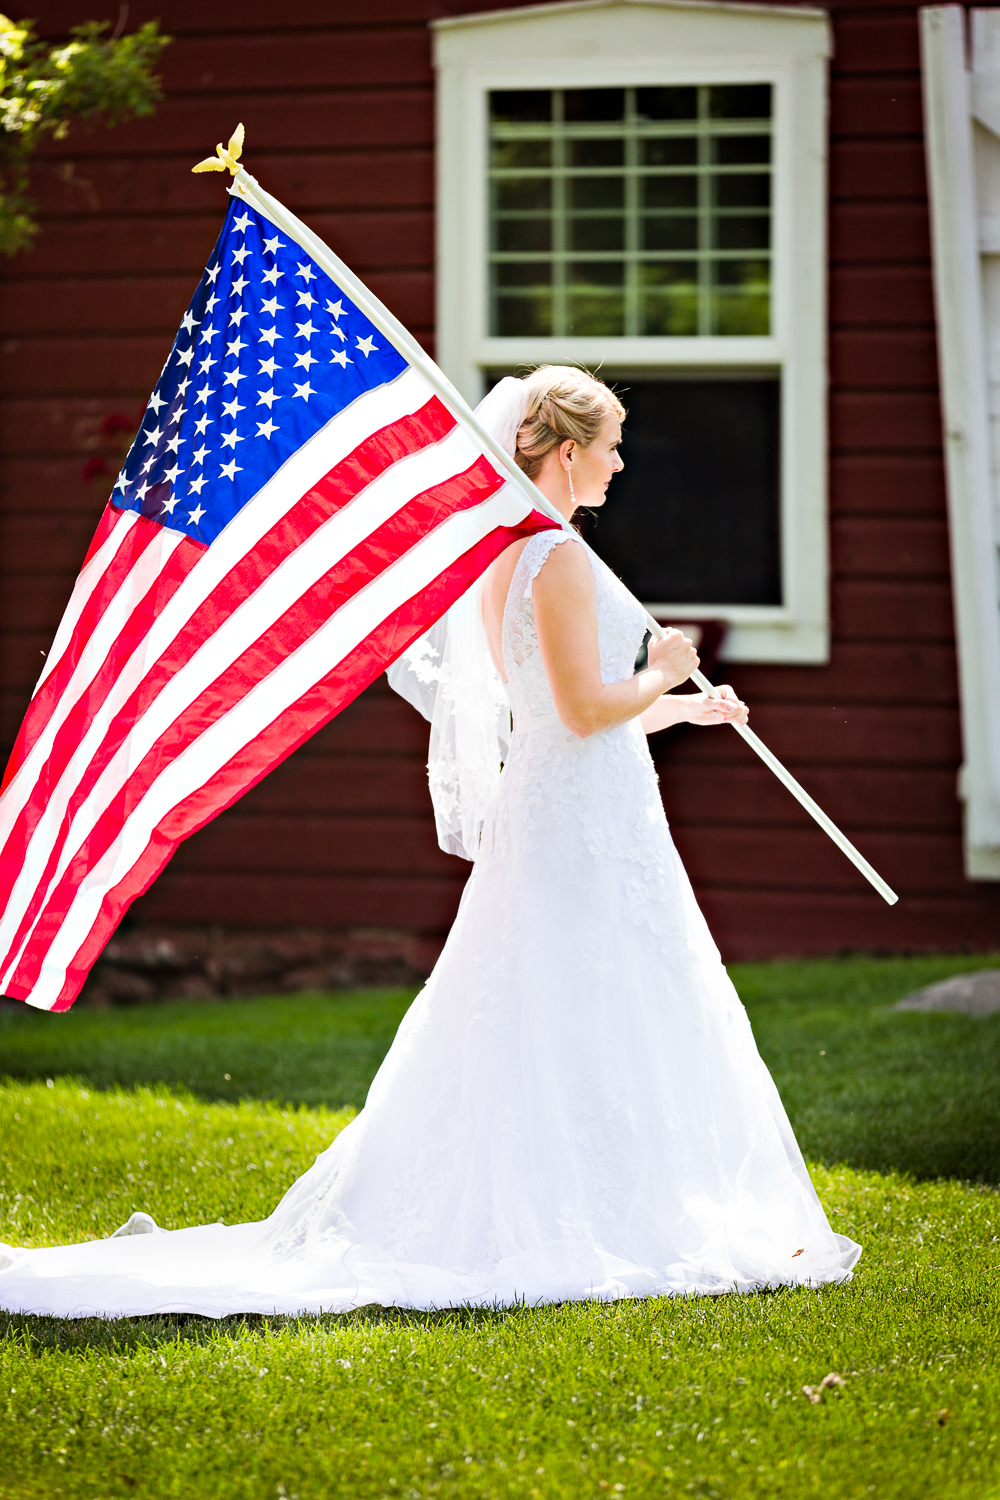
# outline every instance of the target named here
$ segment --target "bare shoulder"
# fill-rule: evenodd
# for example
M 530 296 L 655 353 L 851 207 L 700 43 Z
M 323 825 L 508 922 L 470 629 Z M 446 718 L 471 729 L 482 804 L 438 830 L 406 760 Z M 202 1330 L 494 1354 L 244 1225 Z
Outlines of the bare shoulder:
M 533 587 L 534 598 L 543 602 L 557 595 L 571 594 L 578 595 L 582 591 L 591 596 L 594 592 L 593 572 L 582 541 L 567 534 L 567 540 L 551 547 L 534 580 Z

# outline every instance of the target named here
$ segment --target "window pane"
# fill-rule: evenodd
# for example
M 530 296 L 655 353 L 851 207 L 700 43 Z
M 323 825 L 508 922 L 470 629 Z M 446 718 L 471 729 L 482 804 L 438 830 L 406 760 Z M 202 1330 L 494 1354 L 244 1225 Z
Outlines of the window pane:
M 780 604 L 779 509 L 779 384 L 772 380 L 711 380 L 633 382 L 621 393 L 628 409 L 622 447 L 625 470 L 612 480 L 607 502 L 588 525 L 590 543 L 637 596 L 648 603 Z
M 498 221 L 495 227 L 495 247 L 498 252 L 543 252 L 551 249 L 551 221 L 547 218 L 509 218 Z
M 553 332 L 552 321 L 552 303 L 550 294 L 536 297 L 501 295 L 496 298 L 496 328 L 500 337 L 526 336 L 548 336 Z
M 545 177 L 533 177 L 529 178 L 516 177 L 499 179 L 495 185 L 495 201 L 497 211 L 503 213 L 513 211 L 536 210 L 547 210 L 551 208 L 552 188 L 551 181 Z
M 524 261 L 500 262 L 496 269 L 496 283 L 500 288 L 515 287 L 530 287 L 541 288 L 550 286 L 552 270 L 550 261 Z
M 625 233 L 624 219 L 600 216 L 593 218 L 574 218 L 569 221 L 569 248 L 575 251 L 594 252 L 623 250 Z
M 642 118 L 653 120 L 695 120 L 698 115 L 698 91 L 697 87 L 670 87 L 637 89 L 636 113 Z
M 645 165 L 659 166 L 692 165 L 697 162 L 697 139 L 692 136 L 677 136 L 673 137 L 645 139 L 640 141 L 640 161 Z
M 552 116 L 552 93 L 549 89 L 542 91 L 495 91 L 490 94 L 490 112 L 492 120 L 522 123 L 550 121 Z
M 625 89 L 620 89 L 567 90 L 564 95 L 564 117 L 567 121 L 592 123 L 623 120 L 625 104 Z
M 653 177 L 645 176 L 640 178 L 640 192 L 643 205 L 648 208 L 696 208 L 698 203 L 698 178 L 694 176 L 679 175 Z
M 722 85 L 709 88 L 709 114 L 711 119 L 771 119 L 771 84 L 753 85 Z
M 716 263 L 713 274 L 713 332 L 719 335 L 734 336 L 760 336 L 769 333 L 769 308 L 770 304 L 769 265 L 768 261 L 725 261 Z
M 624 165 L 624 139 L 586 139 L 569 141 L 569 162 L 574 167 L 612 167 Z
M 678 250 L 696 250 L 698 246 L 698 218 L 682 216 L 660 217 L 647 216 L 642 221 L 641 248 L 647 250 L 673 251 Z
M 550 287 L 546 318 L 555 335 L 612 328 L 630 336 L 706 336 L 714 333 L 767 332 L 771 323 L 768 275 L 771 235 L 771 86 L 758 83 L 611 89 L 499 91 L 491 95 L 491 330 L 499 334 L 508 257 L 549 258 L 547 280 L 533 280 L 540 305 Z M 598 293 L 600 264 L 614 266 L 615 294 Z M 523 308 L 502 312 L 505 327 L 518 318 L 536 323 L 542 312 Z M 680 279 L 657 280 L 657 271 L 676 261 L 684 268 Z M 731 260 L 738 269 L 728 282 L 716 266 Z M 585 282 L 580 281 L 580 255 L 590 257 Z

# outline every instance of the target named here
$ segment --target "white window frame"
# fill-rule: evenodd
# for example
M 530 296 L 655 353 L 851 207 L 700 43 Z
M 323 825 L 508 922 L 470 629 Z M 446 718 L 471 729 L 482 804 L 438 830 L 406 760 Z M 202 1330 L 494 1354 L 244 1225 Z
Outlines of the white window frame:
M 725 620 L 729 627 L 724 657 L 734 661 L 825 663 L 829 658 L 827 475 L 826 259 L 826 95 L 830 34 L 827 13 L 813 9 L 689 0 L 566 0 L 560 3 L 432 21 L 437 77 L 437 359 L 472 403 L 481 398 L 486 370 L 539 361 L 582 362 L 611 376 L 662 378 L 696 372 L 773 373 L 781 378 L 781 534 L 783 605 L 770 606 L 644 601 L 663 617 Z M 772 331 L 769 337 L 490 337 L 488 331 L 488 94 L 491 90 L 760 83 L 773 84 L 774 194 L 772 228 Z

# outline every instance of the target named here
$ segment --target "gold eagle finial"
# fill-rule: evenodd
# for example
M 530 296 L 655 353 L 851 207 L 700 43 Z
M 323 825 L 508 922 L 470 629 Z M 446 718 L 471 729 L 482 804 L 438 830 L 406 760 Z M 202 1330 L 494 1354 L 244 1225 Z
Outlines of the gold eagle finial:
M 234 177 L 241 170 L 240 157 L 242 153 L 245 132 L 243 124 L 239 123 L 229 141 L 228 147 L 224 148 L 221 143 L 216 146 L 216 156 L 211 156 L 201 161 L 190 170 L 194 173 L 229 170 Z

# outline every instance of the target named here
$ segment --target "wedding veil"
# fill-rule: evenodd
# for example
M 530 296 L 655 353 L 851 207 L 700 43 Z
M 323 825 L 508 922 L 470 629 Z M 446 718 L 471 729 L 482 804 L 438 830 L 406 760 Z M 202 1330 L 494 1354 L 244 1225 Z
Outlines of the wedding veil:
M 430 722 L 428 776 L 439 845 L 444 851 L 473 861 L 477 854 L 487 806 L 495 790 L 510 745 L 511 717 L 505 686 L 491 656 L 482 613 L 484 577 L 479 579 L 426 633 L 414 641 L 386 671 L 390 685 Z M 505 376 L 475 409 L 479 421 L 512 456 L 528 399 L 524 381 Z

